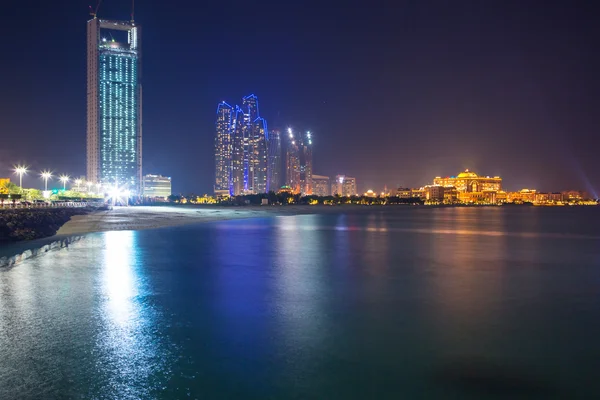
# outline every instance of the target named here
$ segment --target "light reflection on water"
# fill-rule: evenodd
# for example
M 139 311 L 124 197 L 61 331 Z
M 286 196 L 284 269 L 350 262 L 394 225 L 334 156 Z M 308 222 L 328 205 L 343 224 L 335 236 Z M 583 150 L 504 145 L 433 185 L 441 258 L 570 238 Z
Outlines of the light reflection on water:
M 161 339 L 157 325 L 160 313 L 152 306 L 151 291 L 144 269 L 137 240 L 137 232 L 129 231 L 116 231 L 104 233 L 104 244 L 101 255 L 102 275 L 98 290 L 101 301 L 100 315 L 102 326 L 97 335 L 95 342 L 99 352 L 99 366 L 109 386 L 124 398 L 147 398 L 168 379 L 169 373 L 165 351 L 159 348 Z M 135 392 L 130 391 L 135 387 Z
M 343 398 L 481 398 L 505 392 L 504 398 L 550 398 L 558 392 L 571 398 L 599 391 L 595 377 L 600 349 L 591 338 L 600 335 L 600 302 L 597 297 L 600 233 L 588 211 L 515 209 L 374 209 L 369 212 L 243 220 L 140 232 L 123 231 L 92 235 L 68 248 L 0 272 L 0 398 Z

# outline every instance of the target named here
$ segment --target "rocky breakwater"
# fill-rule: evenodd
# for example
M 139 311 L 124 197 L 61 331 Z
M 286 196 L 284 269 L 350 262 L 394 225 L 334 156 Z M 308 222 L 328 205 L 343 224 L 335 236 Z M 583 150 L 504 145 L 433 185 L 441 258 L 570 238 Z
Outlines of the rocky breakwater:
M 59 228 L 68 221 L 72 216 L 77 215 L 88 214 L 96 208 L 81 207 L 83 208 L 59 208 L 37 209 L 4 209 L 0 210 L 0 244 L 43 238 L 55 235 Z
M 74 242 L 80 240 L 84 236 L 70 236 L 68 237 L 57 237 L 53 240 L 53 238 L 47 239 L 42 243 L 37 243 L 41 241 L 28 242 L 32 245 L 26 247 L 25 249 L 14 249 L 14 255 L 4 256 L 0 256 L 0 268 L 14 266 L 25 260 L 41 255 L 53 250 L 57 250 L 62 248 L 66 248 Z

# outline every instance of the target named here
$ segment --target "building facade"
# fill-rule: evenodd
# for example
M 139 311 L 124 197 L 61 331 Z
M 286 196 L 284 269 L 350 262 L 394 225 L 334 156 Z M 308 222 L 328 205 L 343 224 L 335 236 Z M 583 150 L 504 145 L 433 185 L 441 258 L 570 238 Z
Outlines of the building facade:
M 147 174 L 143 178 L 143 194 L 145 197 L 156 198 L 165 198 L 165 199 L 171 195 L 171 177 L 165 177 L 158 175 Z
M 316 175 L 312 174 L 312 194 L 318 196 L 331 196 L 331 191 L 330 178 L 326 176 Z
M 308 195 L 312 194 L 312 167 L 313 163 L 312 158 L 312 136 L 309 131 L 304 134 L 300 133 L 296 133 L 289 127 L 287 131 L 286 154 L 286 186 L 289 186 L 294 194 Z
M 215 184 L 214 188 L 215 192 L 229 191 L 232 184 L 231 180 L 232 156 L 232 131 L 232 116 L 233 108 L 225 102 L 221 102 L 217 108 L 215 146 Z
M 433 182 L 434 185 L 447 186 L 454 186 L 459 193 L 464 192 L 502 191 L 502 179 L 498 176 L 493 177 L 485 176 L 487 177 L 479 176 L 475 173 L 470 171 L 467 169 L 456 176 L 441 178 L 443 177 L 436 177 Z
M 345 197 L 353 196 L 357 195 L 356 178 L 348 177 L 344 175 L 337 175 L 335 180 L 332 185 L 332 195 L 337 195 Z
M 283 184 L 282 179 L 282 156 L 281 133 L 278 129 L 270 130 L 267 142 L 268 161 L 267 170 L 267 192 L 272 191 L 277 192 Z
M 142 188 L 142 97 L 141 74 L 141 41 L 140 28 L 132 21 L 123 21 L 103 20 L 95 17 L 87 22 L 87 181 L 110 186 L 116 185 L 126 188 L 134 193 L 141 194 Z

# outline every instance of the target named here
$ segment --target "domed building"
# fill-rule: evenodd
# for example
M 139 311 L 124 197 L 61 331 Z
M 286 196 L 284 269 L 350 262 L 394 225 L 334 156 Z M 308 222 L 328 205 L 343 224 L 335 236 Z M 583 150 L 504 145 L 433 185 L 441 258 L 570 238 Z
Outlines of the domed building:
M 434 185 L 438 185 L 447 188 L 455 188 L 459 201 L 465 203 L 478 203 L 495 204 L 504 200 L 505 194 L 502 190 L 502 179 L 498 176 L 493 177 L 487 176 L 481 176 L 467 169 L 456 176 L 444 177 L 436 177 L 433 182 Z
M 487 176 L 480 176 L 473 172 L 467 169 L 463 172 L 460 172 L 457 176 L 445 177 L 446 178 L 436 177 L 433 182 L 434 185 L 449 186 L 455 187 L 459 193 L 472 192 L 495 191 L 497 192 L 502 190 L 502 178 L 498 176 L 493 177 Z

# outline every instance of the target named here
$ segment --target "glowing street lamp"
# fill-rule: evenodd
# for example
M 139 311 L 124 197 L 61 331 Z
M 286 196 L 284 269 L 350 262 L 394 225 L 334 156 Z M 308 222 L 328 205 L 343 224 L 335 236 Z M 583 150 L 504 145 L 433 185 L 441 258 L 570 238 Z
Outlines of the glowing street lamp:
M 41 174 L 42 179 L 44 179 L 45 183 L 45 191 L 47 191 L 48 190 L 47 185 L 49 179 L 51 179 L 52 175 L 52 173 L 48 171 L 43 171 Z
M 27 168 L 24 166 L 17 166 L 14 168 L 14 172 L 19 175 L 20 185 L 19 184 L 21 191 L 22 189 L 22 176 L 27 173 Z
M 65 175 L 62 175 L 59 179 L 63 184 L 63 191 L 67 190 L 66 189 L 66 184 L 69 180 L 70 179 L 69 176 Z

